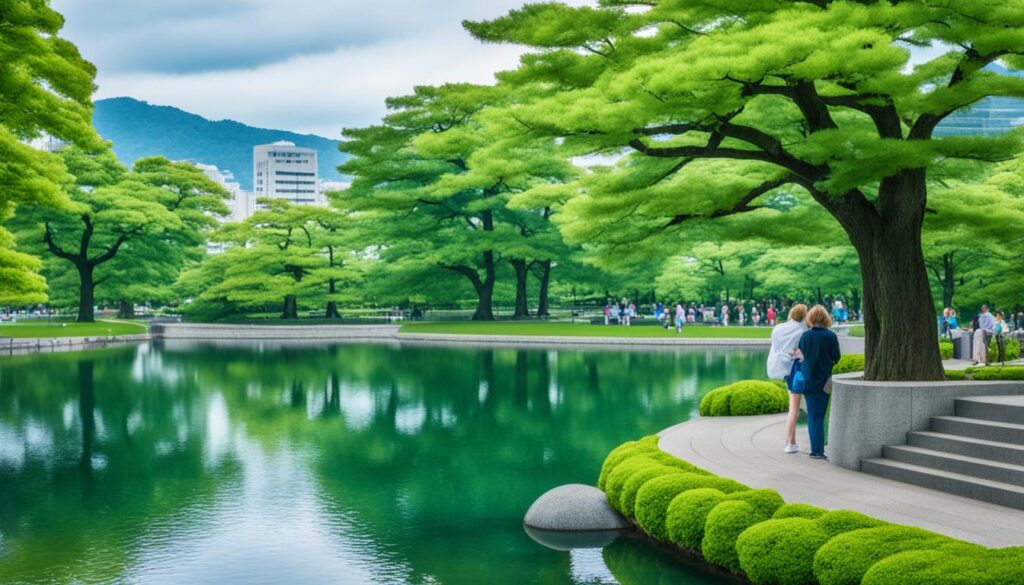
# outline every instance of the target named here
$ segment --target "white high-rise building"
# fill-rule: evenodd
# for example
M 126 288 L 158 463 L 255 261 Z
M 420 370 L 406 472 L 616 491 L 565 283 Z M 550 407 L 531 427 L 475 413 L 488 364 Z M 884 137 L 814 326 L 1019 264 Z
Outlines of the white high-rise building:
M 267 197 L 286 200 L 294 204 L 311 205 L 325 205 L 325 199 L 319 186 L 317 159 L 317 151 L 309 148 L 298 147 L 292 142 L 280 141 L 272 144 L 255 146 L 253 150 L 254 170 L 254 192 L 256 198 Z
M 241 222 L 255 213 L 255 197 L 253 193 L 242 189 L 240 184 L 236 182 L 232 173 L 226 170 L 222 171 L 216 166 L 199 163 L 194 163 L 196 167 L 203 171 L 206 176 L 227 190 L 231 193 L 231 199 L 226 203 L 230 210 L 230 216 L 221 219 L 222 222 Z

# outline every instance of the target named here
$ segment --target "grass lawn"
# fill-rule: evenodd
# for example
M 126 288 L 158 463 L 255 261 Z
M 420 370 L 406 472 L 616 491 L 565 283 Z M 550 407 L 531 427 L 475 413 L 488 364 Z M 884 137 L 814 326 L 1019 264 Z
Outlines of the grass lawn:
M 0 324 L 0 337 L 23 338 L 85 337 L 98 336 L 140 334 L 148 332 L 147 326 L 138 323 L 126 321 L 98 321 L 94 323 L 60 322 L 56 321 L 49 323 L 44 320 L 27 320 L 14 323 L 8 323 Z
M 864 326 L 851 326 L 849 329 L 849 335 L 852 337 L 864 337 L 865 335 Z
M 657 326 L 624 326 L 537 322 L 470 322 L 426 322 L 406 323 L 402 325 L 400 333 L 491 335 L 606 337 L 653 338 L 723 338 L 768 339 L 771 334 L 771 327 L 715 327 L 700 325 L 689 325 L 684 327 L 682 335 L 677 335 L 675 329 L 665 330 Z

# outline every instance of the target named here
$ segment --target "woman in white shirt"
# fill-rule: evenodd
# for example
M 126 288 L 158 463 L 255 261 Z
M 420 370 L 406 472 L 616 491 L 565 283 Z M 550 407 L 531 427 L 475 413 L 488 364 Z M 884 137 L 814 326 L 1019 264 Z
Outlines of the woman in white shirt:
M 801 335 L 808 329 L 804 321 L 809 308 L 803 304 L 797 304 L 791 308 L 786 322 L 780 324 L 773 329 L 771 337 L 771 348 L 767 361 L 768 376 L 772 379 L 784 379 L 790 375 Z M 790 392 L 789 411 L 786 428 L 786 443 L 785 452 L 790 453 L 797 453 L 799 449 L 795 441 L 796 431 L 796 424 L 800 409 L 801 401 L 801 395 Z

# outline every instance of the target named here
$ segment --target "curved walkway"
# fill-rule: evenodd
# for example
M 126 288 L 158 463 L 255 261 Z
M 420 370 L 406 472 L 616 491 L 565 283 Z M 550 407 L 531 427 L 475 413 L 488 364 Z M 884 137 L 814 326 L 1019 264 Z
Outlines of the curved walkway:
M 1024 511 L 982 502 L 849 470 L 810 458 L 804 453 L 790 455 L 783 452 L 781 438 L 784 434 L 785 414 L 760 416 L 699 418 L 662 431 L 659 445 L 662 450 L 722 476 L 734 479 L 756 488 L 775 488 L 789 502 L 803 502 L 830 509 L 851 509 L 890 522 L 915 526 L 991 547 L 1024 546 Z

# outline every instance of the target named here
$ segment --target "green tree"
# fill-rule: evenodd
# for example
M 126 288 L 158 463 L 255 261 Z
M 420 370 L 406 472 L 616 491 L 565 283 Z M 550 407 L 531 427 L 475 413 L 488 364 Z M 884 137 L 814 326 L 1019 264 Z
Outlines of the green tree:
M 935 127 L 947 117 L 987 96 L 1024 96 L 1024 80 L 985 68 L 999 60 L 1012 67 L 1024 65 L 1024 2 L 984 0 L 967 5 L 923 2 L 679 2 L 614 0 L 597 7 L 570 8 L 560 4 L 533 4 L 490 22 L 465 23 L 472 34 L 485 41 L 518 43 L 540 49 L 524 59 L 521 69 L 502 78 L 511 84 L 547 84 L 560 90 L 510 109 L 510 113 L 543 134 L 561 137 L 569 153 L 624 153 L 601 186 L 566 205 L 579 222 L 599 224 L 607 218 L 606 199 L 632 211 L 641 230 L 649 232 L 690 220 L 757 212 L 764 198 L 787 186 L 801 189 L 840 223 L 860 258 L 866 331 L 866 378 L 875 380 L 940 379 L 943 375 L 935 338 L 934 305 L 920 239 L 928 202 L 928 172 L 947 159 L 1001 160 L 1020 149 L 1020 135 L 997 137 L 934 137 Z M 914 45 L 940 48 L 938 55 L 916 65 L 909 59 Z
M 57 282 L 68 283 L 71 279 L 59 275 L 71 271 L 77 276 L 78 322 L 93 322 L 97 286 L 110 285 L 112 298 L 125 298 L 131 287 L 145 286 L 142 277 L 153 277 L 144 266 L 158 267 L 159 283 L 165 272 L 178 273 L 189 249 L 204 245 L 203 231 L 216 223 L 212 215 L 226 215 L 227 209 L 222 200 L 229 195 L 191 164 L 173 162 L 157 157 L 138 160 L 132 171 L 127 171 L 108 149 L 95 154 L 75 148 L 67 148 L 60 154 L 74 178 L 63 186 L 72 206 L 65 210 L 38 205 L 24 206 L 18 218 L 19 238 L 26 246 L 50 258 L 49 271 Z M 109 262 L 114 270 L 103 273 Z M 120 266 L 111 263 L 120 256 Z
M 65 209 L 69 203 L 59 187 L 66 175 L 58 157 L 33 147 L 28 141 L 41 138 L 54 138 L 88 148 L 98 147 L 100 142 L 91 125 L 94 67 L 82 58 L 73 44 L 58 36 L 64 23 L 62 16 L 41 0 L 8 0 L 0 4 L 0 186 L 0 223 L 9 219 L 17 204 L 30 203 Z M 41 265 L 37 258 L 14 251 L 14 239 L 6 229 L 0 226 L 0 303 L 33 303 L 45 300 L 45 282 L 37 273 Z

